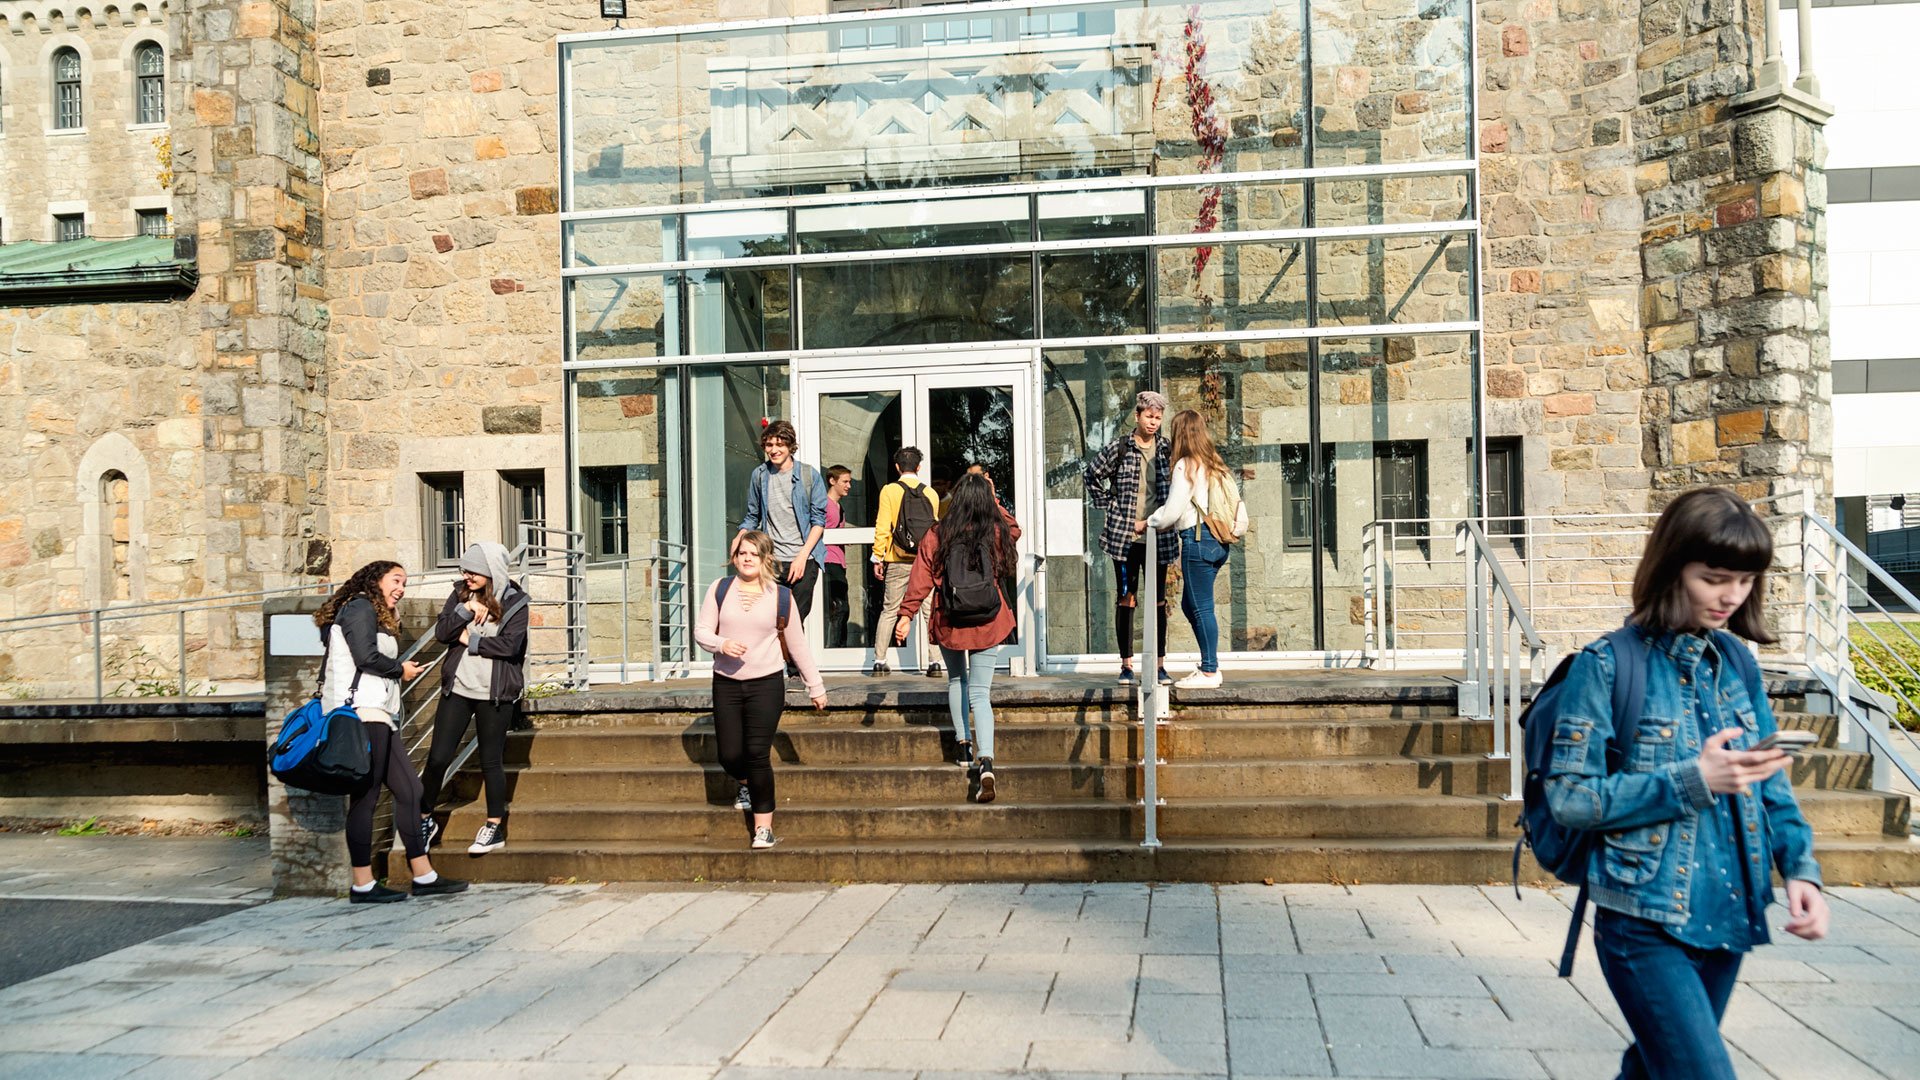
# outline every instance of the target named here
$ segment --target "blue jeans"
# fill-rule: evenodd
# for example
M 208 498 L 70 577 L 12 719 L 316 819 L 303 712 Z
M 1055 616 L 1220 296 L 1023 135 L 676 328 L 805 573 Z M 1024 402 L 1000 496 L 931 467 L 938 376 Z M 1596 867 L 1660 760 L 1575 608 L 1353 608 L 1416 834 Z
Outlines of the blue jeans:
M 993 715 L 990 698 L 996 658 L 991 651 L 960 651 L 942 646 L 940 650 L 946 670 L 950 711 L 958 741 L 973 740 L 977 757 L 993 757 Z M 972 722 L 967 718 L 971 709 Z
M 1673 939 L 1659 924 L 1607 910 L 1595 911 L 1594 939 L 1602 972 L 1635 1038 L 1622 1057 L 1621 1080 L 1735 1080 L 1735 1072 L 1719 1029 L 1744 953 L 1697 949 Z
M 1181 609 L 1193 629 L 1201 654 L 1200 671 L 1208 673 L 1218 672 L 1219 627 L 1215 612 L 1214 588 L 1217 575 L 1229 556 L 1227 547 L 1214 538 L 1210 530 L 1203 525 L 1180 532 L 1182 547 L 1181 561 L 1183 580 Z

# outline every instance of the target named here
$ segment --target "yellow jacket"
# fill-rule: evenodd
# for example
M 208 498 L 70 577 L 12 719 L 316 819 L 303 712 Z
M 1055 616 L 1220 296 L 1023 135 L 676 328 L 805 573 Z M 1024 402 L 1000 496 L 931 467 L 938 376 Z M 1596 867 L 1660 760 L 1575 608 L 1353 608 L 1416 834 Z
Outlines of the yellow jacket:
M 913 561 L 913 556 L 895 553 L 892 534 L 899 518 L 902 496 L 902 491 L 897 480 L 884 485 L 880 492 L 875 521 L 875 536 L 870 555 L 876 561 L 892 563 L 906 563 Z M 940 500 L 937 492 L 914 474 L 905 474 L 898 479 L 923 488 L 937 519 L 940 511 Z

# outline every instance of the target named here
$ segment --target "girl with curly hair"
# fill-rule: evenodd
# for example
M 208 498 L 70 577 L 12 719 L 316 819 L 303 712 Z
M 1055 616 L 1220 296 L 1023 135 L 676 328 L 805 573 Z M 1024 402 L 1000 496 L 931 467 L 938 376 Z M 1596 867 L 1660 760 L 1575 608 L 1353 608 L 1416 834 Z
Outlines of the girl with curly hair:
M 373 816 L 382 785 L 393 794 L 395 826 L 411 863 L 412 895 L 445 895 L 465 890 L 468 883 L 440 877 L 430 864 L 420 827 L 421 783 L 398 733 L 404 685 L 419 676 L 422 665 L 397 659 L 400 625 L 396 608 L 406 589 L 407 573 L 397 562 L 378 560 L 359 568 L 313 616 L 326 641 L 321 692 L 322 708 L 328 712 L 349 705 L 358 713 L 370 744 L 371 772 L 361 788 L 350 796 L 346 831 L 352 876 L 351 903 L 389 903 L 407 899 L 409 894 L 377 883 L 372 867 Z

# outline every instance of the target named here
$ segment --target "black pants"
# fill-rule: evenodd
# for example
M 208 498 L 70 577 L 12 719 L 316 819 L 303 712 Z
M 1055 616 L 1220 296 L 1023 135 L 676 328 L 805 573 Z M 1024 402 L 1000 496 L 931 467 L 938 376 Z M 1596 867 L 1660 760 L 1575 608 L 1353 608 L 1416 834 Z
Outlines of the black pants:
M 826 630 L 826 647 L 839 648 L 848 646 L 847 633 L 850 619 L 849 588 L 846 566 L 829 563 L 825 568 L 828 624 Z
M 488 818 L 504 818 L 508 802 L 504 755 L 507 733 L 512 724 L 516 709 L 515 702 L 497 703 L 466 698 L 444 691 L 436 711 L 431 746 L 427 763 L 422 773 L 421 812 L 430 814 L 438 802 L 446 774 L 463 743 L 470 723 L 478 733 L 478 752 L 483 773 Z
M 420 781 L 406 752 L 405 745 L 385 723 L 373 722 L 362 725 L 371 742 L 371 771 L 365 784 L 351 796 L 347 817 L 346 834 L 351 866 L 371 867 L 373 820 L 380 790 L 383 785 L 392 793 L 394 829 L 400 837 L 408 859 L 418 858 L 426 854 L 420 826 Z
M 770 750 L 784 706 L 785 677 L 778 673 L 749 680 L 738 680 L 719 675 L 713 676 L 713 712 L 719 762 L 729 777 L 748 784 L 754 814 L 772 813 L 776 806 L 774 778 L 770 758 Z
M 1145 575 L 1145 546 L 1144 542 L 1131 545 L 1125 561 L 1115 560 L 1115 570 L 1118 587 L 1116 600 L 1115 623 L 1120 656 L 1123 661 L 1130 661 L 1134 654 L 1134 634 L 1136 606 L 1127 604 L 1128 599 L 1136 600 Z M 1164 561 L 1157 566 L 1159 580 L 1157 584 L 1157 640 L 1160 663 L 1164 667 L 1167 648 L 1169 590 L 1168 585 L 1169 566 Z
M 799 622 L 804 623 L 810 614 L 817 584 L 820 574 L 820 564 L 810 556 L 805 562 L 803 574 L 799 581 L 787 584 L 793 595 L 793 615 Z M 786 583 L 783 575 L 782 582 Z

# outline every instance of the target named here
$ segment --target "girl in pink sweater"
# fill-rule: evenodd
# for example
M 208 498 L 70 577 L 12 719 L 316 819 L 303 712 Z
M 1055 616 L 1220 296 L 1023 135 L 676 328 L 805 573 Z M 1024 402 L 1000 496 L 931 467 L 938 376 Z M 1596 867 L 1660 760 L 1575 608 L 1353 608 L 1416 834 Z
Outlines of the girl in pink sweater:
M 783 631 L 778 624 L 782 596 L 789 591 L 780 583 L 771 537 L 761 531 L 738 532 L 730 555 L 735 574 L 709 587 L 694 630 L 695 642 L 714 655 L 713 713 L 719 762 L 739 786 L 735 807 L 753 814 L 752 849 L 770 849 L 777 841 L 771 827 L 776 798 L 769 752 L 785 702 L 784 651 L 800 671 L 816 710 L 827 706 L 824 685 L 790 598 L 786 603 L 790 613 Z

